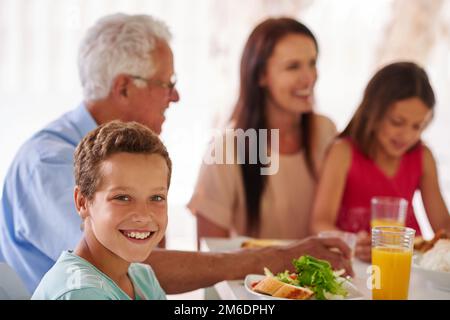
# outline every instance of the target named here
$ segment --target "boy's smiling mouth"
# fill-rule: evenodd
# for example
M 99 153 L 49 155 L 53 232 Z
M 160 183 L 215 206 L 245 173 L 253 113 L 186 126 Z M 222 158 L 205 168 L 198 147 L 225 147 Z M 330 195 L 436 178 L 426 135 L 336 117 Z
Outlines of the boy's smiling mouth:
M 128 230 L 118 230 L 129 240 L 135 242 L 143 242 L 151 238 L 157 232 L 155 231 L 146 231 Z

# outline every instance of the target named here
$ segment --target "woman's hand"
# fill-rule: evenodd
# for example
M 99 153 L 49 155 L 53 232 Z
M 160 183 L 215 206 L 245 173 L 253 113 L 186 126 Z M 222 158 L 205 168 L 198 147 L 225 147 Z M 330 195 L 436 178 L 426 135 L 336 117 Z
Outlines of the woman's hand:
M 371 236 L 366 231 L 362 231 L 357 234 L 357 240 L 355 252 L 355 256 L 359 259 L 365 262 L 371 262 Z

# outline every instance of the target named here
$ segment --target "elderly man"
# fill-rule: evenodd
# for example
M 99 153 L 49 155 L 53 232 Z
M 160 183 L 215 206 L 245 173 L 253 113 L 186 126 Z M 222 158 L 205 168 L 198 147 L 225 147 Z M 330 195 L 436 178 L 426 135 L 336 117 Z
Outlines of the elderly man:
M 10 168 L 5 181 L 0 210 L 0 248 L 5 260 L 18 272 L 32 293 L 41 278 L 50 268 L 63 250 L 74 248 L 82 234 L 80 227 L 81 221 L 75 209 L 72 196 L 74 187 L 73 168 L 73 154 L 76 146 L 83 136 L 100 124 L 116 119 L 141 122 L 159 134 L 165 118 L 164 113 L 170 103 L 179 101 L 179 96 L 172 78 L 174 74 L 173 55 L 169 46 L 170 34 L 165 24 L 149 16 L 116 14 L 102 18 L 90 29 L 81 45 L 79 55 L 79 71 L 85 99 L 76 109 L 65 114 L 39 131 L 21 147 Z M 245 274 L 260 272 L 264 266 L 276 271 L 288 268 L 292 259 L 306 253 L 329 260 L 335 267 L 344 267 L 350 272 L 348 247 L 337 239 L 326 239 L 308 238 L 289 246 L 238 251 L 234 253 L 208 253 L 161 250 L 154 251 L 147 261 L 154 269 L 163 288 L 169 293 L 178 293 L 212 285 L 221 280 L 242 278 Z M 340 253 L 329 248 L 340 248 Z

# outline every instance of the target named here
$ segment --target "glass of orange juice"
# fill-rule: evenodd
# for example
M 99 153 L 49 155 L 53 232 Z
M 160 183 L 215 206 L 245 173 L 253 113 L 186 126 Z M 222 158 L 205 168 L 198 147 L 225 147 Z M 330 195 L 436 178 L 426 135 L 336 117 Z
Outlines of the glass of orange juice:
M 407 300 L 408 296 L 410 273 L 413 249 L 415 230 L 410 228 L 390 226 L 372 227 L 372 298 L 375 300 Z
M 384 226 L 405 226 L 406 212 L 407 212 L 408 202 L 406 199 L 394 197 L 373 197 L 371 200 L 371 227 Z

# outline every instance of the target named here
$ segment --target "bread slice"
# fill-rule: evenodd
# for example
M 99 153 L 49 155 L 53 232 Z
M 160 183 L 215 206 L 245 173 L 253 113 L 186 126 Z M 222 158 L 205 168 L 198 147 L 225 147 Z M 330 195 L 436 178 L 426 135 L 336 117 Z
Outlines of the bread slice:
M 253 288 L 254 291 L 265 294 L 272 295 L 281 287 L 285 284 L 274 277 L 267 277 L 262 280 L 255 286 Z
M 241 243 L 241 248 L 259 248 L 272 246 L 283 245 L 289 244 L 289 241 L 276 239 L 248 239 L 250 240 L 246 240 Z
M 300 287 L 288 284 L 283 282 L 279 280 L 274 277 L 266 277 L 254 286 L 253 290 L 259 293 L 266 294 L 275 297 L 290 299 L 294 299 L 301 300 L 309 299 L 314 293 L 307 288 Z
M 284 283 L 283 282 L 283 286 L 282 286 L 271 296 L 276 297 L 291 299 L 302 300 L 309 299 L 314 293 L 310 289 L 296 286 Z

